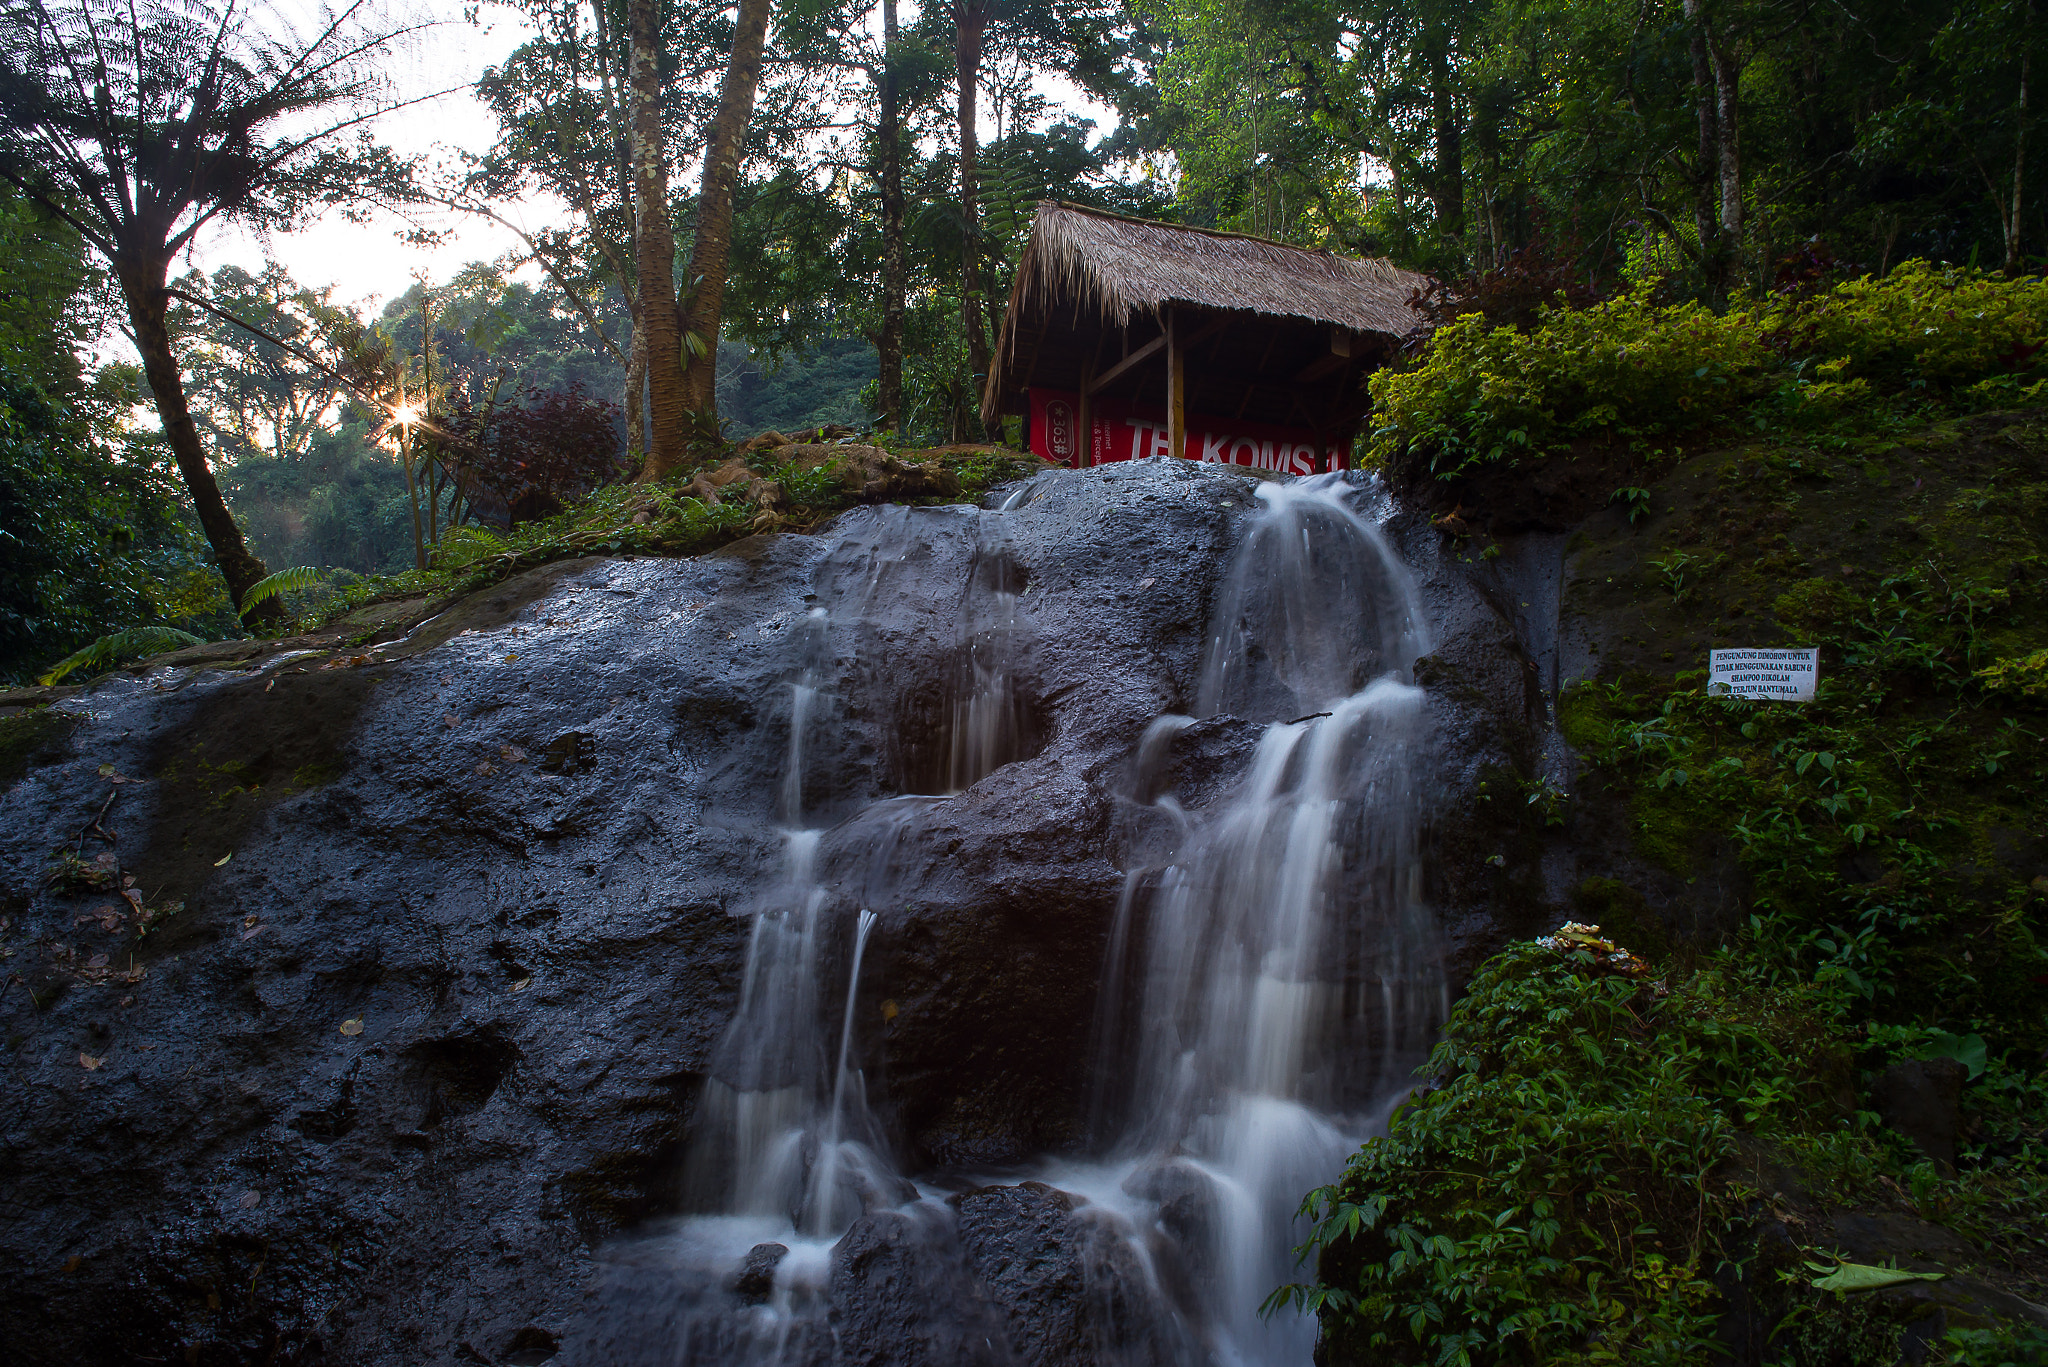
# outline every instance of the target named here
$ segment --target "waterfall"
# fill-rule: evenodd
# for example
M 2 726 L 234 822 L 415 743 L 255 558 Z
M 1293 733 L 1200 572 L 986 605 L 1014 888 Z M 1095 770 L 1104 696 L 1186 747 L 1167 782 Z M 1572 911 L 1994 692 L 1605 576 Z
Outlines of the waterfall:
M 1350 506 L 1356 490 L 1340 476 L 1259 487 L 1263 508 L 1229 570 L 1211 628 L 1196 710 L 1202 715 L 1266 723 L 1239 791 L 1220 809 L 1190 820 L 1169 792 L 1138 795 L 1166 812 L 1181 838 L 1153 867 L 1133 863 L 1110 942 L 1098 1028 L 1097 1133 L 1103 1133 L 1106 1077 L 1120 1079 L 1123 1105 L 1114 1132 L 1127 1194 L 1156 1197 L 1167 1185 L 1197 1192 L 1205 1217 L 1172 1232 L 1196 1293 L 1189 1306 L 1216 1363 L 1307 1364 L 1315 1326 L 1289 1314 L 1264 1322 L 1256 1312 L 1270 1290 L 1297 1277 L 1290 1250 L 1304 1234 L 1294 1213 L 1304 1192 L 1331 1179 L 1364 1136 L 1375 1109 L 1425 1053 L 1447 1008 L 1433 915 L 1423 903 L 1416 840 L 1417 779 L 1426 736 L 1422 691 L 1412 683 L 1412 664 L 1430 645 L 1413 582 L 1375 528 Z M 1158 720 L 1141 743 L 1137 771 L 1147 786 L 1188 717 Z
M 1089 1094 L 1092 1157 L 1038 1163 L 1028 1175 L 1083 1198 L 1075 1242 L 1088 1286 L 1123 1317 L 1089 1360 L 1156 1367 L 1307 1367 L 1315 1325 L 1288 1312 L 1264 1321 L 1257 1310 L 1272 1289 L 1299 1276 L 1290 1252 L 1304 1234 L 1294 1213 L 1305 1191 L 1332 1179 L 1398 1093 L 1447 1011 L 1434 916 L 1422 900 L 1416 812 L 1428 729 L 1412 666 L 1431 644 L 1413 580 L 1355 503 L 1359 487 L 1338 475 L 1259 486 L 1260 509 L 1228 568 L 1209 627 L 1192 714 L 1155 717 L 1138 742 L 1130 801 L 1158 838 L 1133 845 L 1101 969 Z M 773 787 L 781 865 L 754 907 L 738 1005 L 703 1088 L 685 1175 L 692 1215 L 673 1247 L 712 1291 L 680 1320 L 679 1363 L 813 1364 L 832 1358 L 833 1245 L 862 1215 L 915 1205 L 914 1226 L 950 1239 L 945 1194 L 1020 1177 L 949 1174 L 920 1190 L 894 1169 L 889 1139 L 869 1106 L 857 1028 L 862 970 L 906 833 L 930 806 L 1038 749 L 1037 718 L 1020 689 L 1031 649 L 1024 576 L 1002 528 L 1032 502 L 1021 489 L 1001 510 L 981 513 L 959 615 L 957 668 L 944 696 L 916 704 L 940 734 L 906 766 L 909 794 L 875 799 L 850 819 L 873 844 L 831 887 L 818 871 L 822 828 L 806 803 L 812 740 L 846 671 L 828 649 L 828 609 L 813 609 L 798 635 L 788 697 L 789 732 Z M 1175 749 L 1195 732 L 1257 734 L 1245 772 L 1229 797 L 1201 804 L 1169 783 Z M 846 586 L 833 612 L 878 612 L 882 581 L 911 554 L 913 523 L 884 517 L 837 573 Z M 714 1288 L 757 1286 L 740 1319 Z

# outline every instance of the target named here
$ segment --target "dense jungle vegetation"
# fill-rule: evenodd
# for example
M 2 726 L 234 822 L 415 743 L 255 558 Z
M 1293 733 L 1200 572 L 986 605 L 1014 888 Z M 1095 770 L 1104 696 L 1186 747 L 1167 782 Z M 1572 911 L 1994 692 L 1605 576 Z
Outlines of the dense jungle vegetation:
M 2048 766 L 2047 222 L 2032 96 L 2033 0 L 1843 5 L 1790 0 L 951 0 L 946 4 L 519 0 L 532 36 L 477 84 L 498 133 L 447 164 L 401 158 L 354 130 L 410 97 L 390 75 L 414 25 L 366 5 L 323 32 L 263 11 L 246 29 L 205 3 L 18 0 L 0 22 L 0 678 L 23 683 L 99 640 L 98 667 L 157 627 L 204 637 L 291 630 L 385 596 L 445 594 L 549 557 L 602 549 L 684 553 L 759 526 L 803 525 L 851 497 L 833 459 L 754 452 L 732 498 L 690 483 L 758 431 L 860 436 L 889 452 L 1017 437 L 980 429 L 974 404 L 1034 202 L 1046 197 L 1393 260 L 1435 277 L 1401 361 L 1374 376 L 1370 458 L 1477 563 L 1518 527 L 1574 528 L 1568 597 L 1603 624 L 1594 663 L 1556 717 L 1578 766 L 1570 794 L 1531 771 L 1499 778 L 1503 849 L 1608 840 L 1615 873 L 1576 890 L 1581 927 L 1506 951 L 1473 980 L 1416 1095 L 1335 1185 L 1313 1194 L 1302 1284 L 1276 1293 L 1321 1314 L 1331 1361 L 1700 1363 L 1744 1350 L 1803 1367 L 1931 1354 L 1970 1364 L 2048 1362 L 2048 1335 L 2005 1306 L 2048 1300 L 2048 970 L 2039 857 Z M 490 219 L 544 191 L 570 208 L 510 257 L 400 289 L 375 311 L 277 269 L 179 273 L 180 251 L 225 221 L 285 234 L 317 212 L 431 207 Z M 1916 1301 L 1909 1244 L 1843 1262 L 1802 1234 L 1826 1211 L 1874 1211 L 1960 1234 L 1975 1260 Z M 1819 699 L 1771 706 L 1712 696 L 1688 659 L 1730 643 L 1819 645 Z M 1875 1096 L 1897 1065 L 1949 1059 L 1963 1075 L 1953 1155 L 1932 1155 L 1884 1118 Z M 916 495 L 955 498 L 1014 468 L 970 451 Z M 1703 885 L 1733 890 L 1684 930 L 1671 921 Z

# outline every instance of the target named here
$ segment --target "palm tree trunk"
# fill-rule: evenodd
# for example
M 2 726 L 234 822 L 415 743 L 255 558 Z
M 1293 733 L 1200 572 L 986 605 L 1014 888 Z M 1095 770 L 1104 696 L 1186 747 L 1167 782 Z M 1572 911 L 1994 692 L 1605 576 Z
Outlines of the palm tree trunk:
M 897 37 L 897 0 L 883 0 L 884 44 L 878 137 L 881 161 L 883 252 L 883 319 L 879 350 L 879 397 L 884 423 L 899 436 L 903 435 L 902 373 L 907 284 L 899 95 L 892 65 Z
M 245 591 L 268 573 L 265 563 L 249 552 L 206 459 L 203 445 L 192 416 L 168 329 L 168 261 L 116 262 L 116 268 L 145 373 L 172 454 L 235 606 L 239 609 Z M 258 606 L 256 616 L 268 620 L 282 619 L 283 605 L 273 598 Z
M 729 273 L 735 189 L 746 135 L 759 87 L 771 0 L 739 0 L 734 44 L 717 111 L 707 138 L 695 236 L 689 268 L 693 285 L 683 325 L 689 350 L 685 363 L 687 401 L 703 431 L 716 429 L 716 389 L 717 356 L 723 297 Z
M 673 233 L 667 206 L 667 180 L 660 114 L 660 50 L 655 0 L 628 0 L 630 64 L 629 78 L 636 229 L 636 278 L 646 353 L 649 421 L 648 455 L 640 478 L 653 481 L 680 468 L 688 461 L 688 404 L 675 299 Z

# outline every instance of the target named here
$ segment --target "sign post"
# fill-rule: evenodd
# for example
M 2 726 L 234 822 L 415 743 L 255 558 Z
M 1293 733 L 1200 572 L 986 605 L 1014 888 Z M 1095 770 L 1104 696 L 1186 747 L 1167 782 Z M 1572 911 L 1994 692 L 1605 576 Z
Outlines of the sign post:
M 1812 701 L 1816 695 L 1818 676 L 1818 649 L 1812 647 L 1779 649 L 1721 649 L 1710 651 L 1709 694 L 1779 701 Z

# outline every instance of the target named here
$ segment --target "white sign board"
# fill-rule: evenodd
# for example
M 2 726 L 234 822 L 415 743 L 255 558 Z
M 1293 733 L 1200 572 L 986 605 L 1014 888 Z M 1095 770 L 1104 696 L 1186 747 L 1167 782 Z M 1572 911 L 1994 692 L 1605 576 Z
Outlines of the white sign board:
M 1790 649 L 1720 649 L 1711 651 L 1708 691 L 1712 694 L 1782 701 L 1811 701 L 1815 698 L 1818 675 L 1817 647 Z

